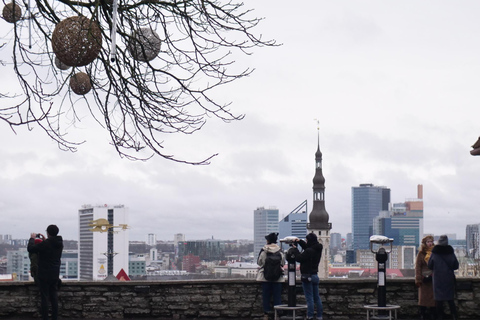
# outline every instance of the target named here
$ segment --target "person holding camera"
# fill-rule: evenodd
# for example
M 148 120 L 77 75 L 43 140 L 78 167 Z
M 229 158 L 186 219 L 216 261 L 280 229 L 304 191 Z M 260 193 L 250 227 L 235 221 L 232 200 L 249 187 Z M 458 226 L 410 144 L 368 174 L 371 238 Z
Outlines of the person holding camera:
M 33 277 L 35 284 L 39 285 L 38 284 L 38 257 L 38 253 L 29 253 L 30 265 L 30 272 L 32 277 Z M 44 239 L 43 235 L 39 234 L 36 234 L 36 236 L 34 240 L 34 244 L 37 244 L 43 241 Z
M 41 234 L 31 233 L 27 249 L 30 254 L 38 254 L 38 283 L 41 299 L 41 315 L 43 320 L 48 320 L 48 306 L 50 301 L 52 311 L 52 320 L 58 320 L 58 300 L 57 291 L 59 283 L 59 278 L 61 261 L 61 257 L 63 249 L 63 241 L 62 237 L 58 235 L 59 230 L 56 225 L 49 225 L 47 228 L 47 239 Z M 36 244 L 35 242 L 36 237 L 46 239 Z
M 420 317 L 421 320 L 427 320 L 427 308 L 429 312 L 429 318 L 433 320 L 436 319 L 435 304 L 432 280 L 432 270 L 428 269 L 428 264 L 434 244 L 434 239 L 432 235 L 427 235 L 422 239 L 418 254 L 417 255 L 415 265 L 415 284 L 418 289 L 418 301 Z
M 322 244 L 318 242 L 317 236 L 313 233 L 309 233 L 306 237 L 306 241 L 299 239 L 295 239 L 291 249 L 290 248 L 289 253 L 296 261 L 300 263 L 301 279 L 303 289 L 307 305 L 307 320 L 314 320 L 314 308 L 317 307 L 317 320 L 323 320 L 323 305 L 319 293 L 319 287 L 318 266 L 320 262 L 322 254 L 323 246 Z M 297 247 L 297 243 L 304 250 L 300 252 Z

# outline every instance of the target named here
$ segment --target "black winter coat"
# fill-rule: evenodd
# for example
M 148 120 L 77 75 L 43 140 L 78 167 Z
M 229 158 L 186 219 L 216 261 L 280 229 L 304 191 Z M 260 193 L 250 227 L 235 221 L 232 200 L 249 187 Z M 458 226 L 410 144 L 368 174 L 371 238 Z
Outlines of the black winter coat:
M 433 281 L 434 297 L 436 301 L 443 301 L 454 300 L 455 286 L 455 279 L 454 270 L 459 269 L 459 263 L 454 253 L 454 249 L 450 245 L 444 246 L 437 245 L 432 249 L 432 253 L 428 263 L 428 268 L 433 270 Z
M 45 280 L 54 280 L 59 278 L 62 250 L 63 252 L 63 240 L 61 236 L 53 236 L 55 237 L 50 237 L 43 241 L 37 244 L 34 243 L 34 239 L 30 238 L 27 249 L 29 253 L 39 253 L 38 266 L 38 278 Z
M 322 254 L 323 249 L 323 245 L 318 242 L 308 243 L 301 239 L 298 243 L 304 250 L 300 253 L 298 249 L 296 248 L 292 251 L 295 256 L 296 261 L 300 262 L 300 268 L 301 274 L 311 275 L 318 273 L 318 266 L 320 262 Z

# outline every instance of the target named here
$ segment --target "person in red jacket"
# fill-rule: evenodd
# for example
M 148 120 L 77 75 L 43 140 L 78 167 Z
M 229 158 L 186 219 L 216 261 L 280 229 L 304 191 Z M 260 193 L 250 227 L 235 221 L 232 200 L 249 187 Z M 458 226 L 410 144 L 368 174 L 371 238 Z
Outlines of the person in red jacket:
M 30 265 L 30 272 L 32 277 L 33 277 L 35 284 L 39 285 L 38 284 L 38 259 L 39 254 L 37 253 L 29 253 Z M 41 235 L 39 234 L 37 234 L 35 240 L 34 239 L 34 244 L 37 244 L 43 241 L 45 239 L 41 238 Z
M 47 228 L 47 236 L 45 240 L 39 243 L 35 244 L 36 233 L 31 233 L 27 249 L 29 253 L 38 254 L 38 282 L 41 299 L 41 314 L 43 320 L 48 320 L 48 306 L 50 302 L 52 310 L 52 320 L 58 320 L 58 300 L 57 291 L 58 287 L 61 261 L 61 257 L 63 249 L 63 241 L 62 237 L 58 235 L 59 229 L 56 225 L 49 225 Z M 40 237 L 44 238 L 44 236 L 40 234 Z

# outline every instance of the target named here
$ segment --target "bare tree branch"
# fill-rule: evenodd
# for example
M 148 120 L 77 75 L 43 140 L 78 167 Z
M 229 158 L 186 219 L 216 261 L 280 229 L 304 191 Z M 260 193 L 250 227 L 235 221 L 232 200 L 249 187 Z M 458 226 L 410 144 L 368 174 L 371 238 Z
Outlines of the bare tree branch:
M 65 150 L 75 151 L 80 142 L 70 141 L 65 138 L 66 130 L 85 116 L 85 110 L 109 132 L 112 144 L 120 155 L 132 160 L 147 159 L 155 155 L 174 161 L 192 164 L 208 164 L 214 155 L 200 161 L 187 161 L 166 153 L 162 144 L 166 133 L 192 134 L 203 127 L 207 118 L 213 116 L 226 122 L 243 119 L 243 115 L 236 115 L 229 108 L 229 104 L 213 100 L 212 93 L 216 88 L 251 74 L 252 69 L 230 72 L 238 54 L 250 54 L 253 47 L 276 46 L 275 40 L 265 41 L 250 31 L 262 20 L 252 16 L 252 11 L 244 9 L 242 4 L 218 0 L 176 0 L 168 1 L 146 0 L 118 0 L 116 14 L 113 0 L 78 1 L 58 0 L 37 0 L 28 8 L 28 0 L 23 0 L 13 7 L 9 18 L 13 19 L 12 28 L 4 38 L 7 42 L 0 49 L 11 48 L 11 61 L 4 61 L 8 67 L 12 66 L 22 90 L 20 94 L 2 94 L 13 102 L 11 106 L 0 107 L 0 119 L 12 126 L 39 126 Z M 100 47 L 91 61 L 84 64 L 84 55 L 93 52 L 92 47 Z M 67 18 L 71 27 L 60 30 Z M 87 79 L 80 83 L 74 79 L 86 79 L 79 72 L 87 73 Z M 75 36 L 81 37 L 79 41 L 67 42 Z M 74 33 L 71 25 L 80 28 Z M 78 54 L 64 53 L 71 49 Z M 115 23 L 116 33 L 110 33 Z M 94 33 L 99 26 L 99 37 Z

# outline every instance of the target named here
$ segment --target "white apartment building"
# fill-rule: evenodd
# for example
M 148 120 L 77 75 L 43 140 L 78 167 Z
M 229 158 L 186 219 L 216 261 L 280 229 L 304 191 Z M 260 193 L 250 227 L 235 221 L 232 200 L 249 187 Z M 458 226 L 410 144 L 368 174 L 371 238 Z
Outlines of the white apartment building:
M 129 248 L 128 209 L 123 205 L 117 205 L 111 206 L 106 204 L 97 206 L 85 205 L 78 211 L 79 217 L 79 279 L 88 281 L 97 280 L 103 280 L 110 275 L 116 276 L 122 268 L 129 275 Z

